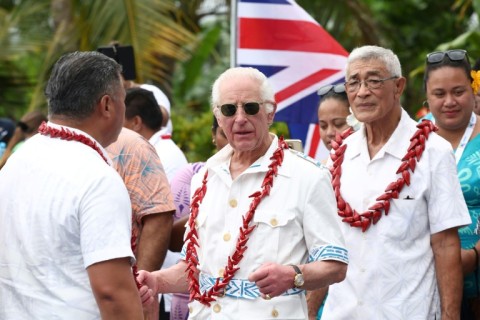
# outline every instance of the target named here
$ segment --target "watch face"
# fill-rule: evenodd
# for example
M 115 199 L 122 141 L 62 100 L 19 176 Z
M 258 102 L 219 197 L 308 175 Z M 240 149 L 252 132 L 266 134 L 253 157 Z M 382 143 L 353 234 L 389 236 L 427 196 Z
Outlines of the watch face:
M 297 287 L 299 287 L 303 286 L 304 282 L 304 279 L 302 274 L 297 274 L 295 277 L 294 281 L 294 285 Z

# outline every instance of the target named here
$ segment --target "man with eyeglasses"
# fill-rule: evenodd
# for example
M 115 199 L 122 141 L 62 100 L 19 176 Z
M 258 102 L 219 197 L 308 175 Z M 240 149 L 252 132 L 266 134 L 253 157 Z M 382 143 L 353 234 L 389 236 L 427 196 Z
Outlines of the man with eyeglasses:
M 254 68 L 232 68 L 223 73 L 214 83 L 212 93 L 212 110 L 230 143 L 208 160 L 203 169 L 192 179 L 193 196 L 182 260 L 170 269 L 149 273 L 141 271 L 138 280 L 147 285 L 140 289 L 143 302 L 148 303 L 155 292 L 184 292 L 189 290 L 191 298 L 189 319 L 306 319 L 308 315 L 304 291 L 314 289 L 344 280 L 348 259 L 335 214 L 336 205 L 328 170 L 302 154 L 289 149 L 284 140 L 268 132 L 273 121 L 276 108 L 273 91 L 264 74 Z
M 375 46 L 363 46 L 352 51 L 347 62 L 345 86 L 350 105 L 356 118 L 364 124 L 358 131 L 350 135 L 346 133 L 334 143 L 331 159 L 332 182 L 337 200 L 339 220 L 349 253 L 350 265 L 346 280 L 341 283 L 330 286 L 322 320 L 429 319 L 459 319 L 462 282 L 459 241 L 456 228 L 470 222 L 456 174 L 455 163 L 450 145 L 435 133 L 435 126 L 427 121 L 417 125 L 401 106 L 400 100 L 406 81 L 401 72 L 401 66 L 397 56 L 391 50 Z

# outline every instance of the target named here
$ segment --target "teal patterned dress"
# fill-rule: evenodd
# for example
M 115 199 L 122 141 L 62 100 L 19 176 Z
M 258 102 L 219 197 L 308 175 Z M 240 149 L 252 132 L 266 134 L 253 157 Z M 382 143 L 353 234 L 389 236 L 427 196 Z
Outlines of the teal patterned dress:
M 476 137 L 469 141 L 457 166 L 458 172 L 458 176 L 466 203 L 472 220 L 470 225 L 459 229 L 459 233 L 462 249 L 471 249 L 480 239 L 480 235 L 475 233 L 475 229 L 480 216 L 480 133 Z M 480 286 L 480 277 L 475 278 L 475 273 L 471 273 L 465 277 L 464 286 L 464 297 L 474 297 L 478 295 L 477 289 L 477 285 Z

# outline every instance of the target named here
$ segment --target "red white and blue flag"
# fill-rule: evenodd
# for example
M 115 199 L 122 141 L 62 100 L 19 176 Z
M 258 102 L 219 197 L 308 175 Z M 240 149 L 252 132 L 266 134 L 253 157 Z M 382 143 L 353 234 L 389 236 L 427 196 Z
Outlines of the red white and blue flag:
M 232 65 L 255 67 L 265 74 L 274 88 L 276 99 L 278 105 L 275 120 L 287 122 L 291 138 L 301 139 L 304 145 L 304 152 L 311 157 L 321 160 L 327 156 L 328 152 L 321 142 L 318 127 L 317 107 L 319 100 L 317 90 L 324 85 L 343 82 L 345 65 L 348 52 L 311 17 L 308 13 L 292 0 L 239 0 L 233 5 L 232 34 L 235 37 L 232 42 Z

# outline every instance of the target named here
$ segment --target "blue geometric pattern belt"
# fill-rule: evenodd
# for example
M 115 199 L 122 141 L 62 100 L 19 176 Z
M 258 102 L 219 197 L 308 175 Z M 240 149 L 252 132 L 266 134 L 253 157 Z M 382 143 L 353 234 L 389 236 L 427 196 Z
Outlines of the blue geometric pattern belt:
M 260 297 L 259 289 L 254 282 L 251 282 L 247 280 L 237 279 L 231 279 L 231 281 L 227 284 L 224 296 L 247 299 L 255 299 Z M 204 273 L 200 273 L 200 290 L 202 293 L 212 288 L 218 278 L 208 276 Z M 297 288 L 292 288 L 283 293 L 282 296 L 286 296 L 299 294 L 305 291 Z

